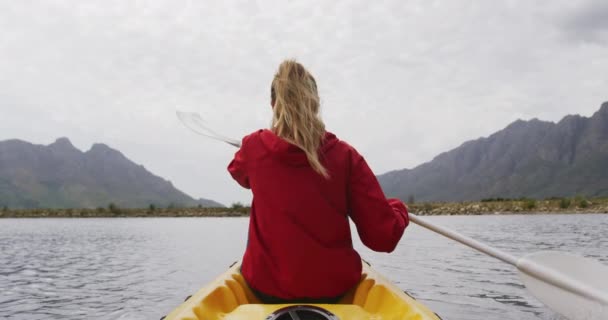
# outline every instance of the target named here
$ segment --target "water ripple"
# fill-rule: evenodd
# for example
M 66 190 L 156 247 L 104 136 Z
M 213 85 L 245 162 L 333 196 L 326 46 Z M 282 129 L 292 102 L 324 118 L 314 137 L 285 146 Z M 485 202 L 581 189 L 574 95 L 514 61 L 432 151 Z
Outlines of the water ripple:
M 141 218 L 137 219 L 0 219 L 0 319 L 158 319 L 183 301 L 183 297 L 193 293 L 220 273 L 235 260 L 241 257 L 245 243 L 248 219 Z M 446 319 L 483 319 L 554 320 L 560 318 L 528 294 L 521 283 L 514 268 L 439 236 L 414 226 L 409 228 L 395 252 L 389 255 L 371 252 L 357 242 L 356 246 L 364 258 L 399 286 L 428 305 Z M 608 215 L 544 216 L 527 216 L 431 217 L 434 221 L 518 256 L 544 249 L 570 250 L 603 262 L 608 261 L 608 242 L 603 235 L 608 226 Z

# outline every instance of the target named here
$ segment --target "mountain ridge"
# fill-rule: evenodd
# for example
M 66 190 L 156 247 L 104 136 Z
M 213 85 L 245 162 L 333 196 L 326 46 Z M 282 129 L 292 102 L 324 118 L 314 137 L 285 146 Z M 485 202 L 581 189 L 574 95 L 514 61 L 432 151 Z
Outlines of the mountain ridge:
M 0 204 L 13 208 L 73 208 L 78 207 L 87 208 L 107 206 L 111 203 L 123 207 L 174 206 L 205 206 L 224 207 L 219 203 L 203 198 L 195 199 L 175 188 L 171 182 L 151 173 L 142 166 L 131 161 L 121 152 L 101 143 L 94 143 L 90 149 L 84 152 L 76 148 L 67 137 L 60 137 L 50 144 L 45 146 L 18 139 L 0 141 Z
M 487 198 L 506 197 L 511 198 L 528 197 L 539 198 L 557 196 L 583 195 L 588 196 L 608 196 L 608 131 L 608 102 L 604 102 L 599 109 L 590 117 L 583 117 L 579 115 L 567 115 L 557 122 L 544 121 L 535 118 L 527 121 L 519 119 L 491 135 L 468 141 L 453 149 L 439 154 L 430 161 L 410 169 L 393 170 L 377 176 L 387 196 L 394 196 L 406 200 L 412 198 L 422 201 L 473 201 Z

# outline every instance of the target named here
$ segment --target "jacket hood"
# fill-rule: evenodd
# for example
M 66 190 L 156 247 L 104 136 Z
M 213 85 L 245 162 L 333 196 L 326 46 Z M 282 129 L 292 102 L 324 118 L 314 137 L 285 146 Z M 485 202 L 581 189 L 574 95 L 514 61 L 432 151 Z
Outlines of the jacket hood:
M 266 149 L 273 155 L 280 157 L 282 160 L 294 165 L 309 165 L 305 152 L 297 146 L 286 141 L 278 136 L 270 130 L 265 129 L 260 132 L 261 140 Z M 338 143 L 339 139 L 332 133 L 326 131 L 320 150 L 320 157 L 321 157 Z

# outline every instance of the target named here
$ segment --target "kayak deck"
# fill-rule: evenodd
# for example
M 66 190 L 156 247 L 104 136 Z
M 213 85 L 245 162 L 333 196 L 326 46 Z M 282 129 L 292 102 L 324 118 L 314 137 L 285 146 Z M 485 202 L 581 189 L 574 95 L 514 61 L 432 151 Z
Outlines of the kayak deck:
M 190 297 L 167 316 L 164 320 L 211 320 L 215 319 L 238 320 L 273 319 L 272 313 L 290 306 L 299 306 L 303 304 L 261 304 L 255 295 L 251 292 L 239 271 L 240 263 L 235 263 L 224 273 Z M 337 304 L 305 304 L 307 306 L 321 307 L 339 319 L 366 320 L 383 320 L 387 319 L 420 320 L 432 319 L 436 320 L 441 319 L 428 308 L 405 293 L 364 263 L 363 265 L 362 278 L 358 286 L 345 295 Z

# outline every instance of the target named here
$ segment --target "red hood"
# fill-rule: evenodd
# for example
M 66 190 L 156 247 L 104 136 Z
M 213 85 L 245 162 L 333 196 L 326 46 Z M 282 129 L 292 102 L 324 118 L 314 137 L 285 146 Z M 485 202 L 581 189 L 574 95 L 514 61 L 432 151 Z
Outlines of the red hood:
M 279 137 L 270 130 L 264 129 L 260 134 L 261 139 L 266 149 L 270 151 L 270 153 L 279 157 L 283 160 L 294 165 L 308 165 L 308 160 L 303 150 Z M 320 150 L 321 157 L 338 143 L 339 139 L 332 133 L 326 131 Z

